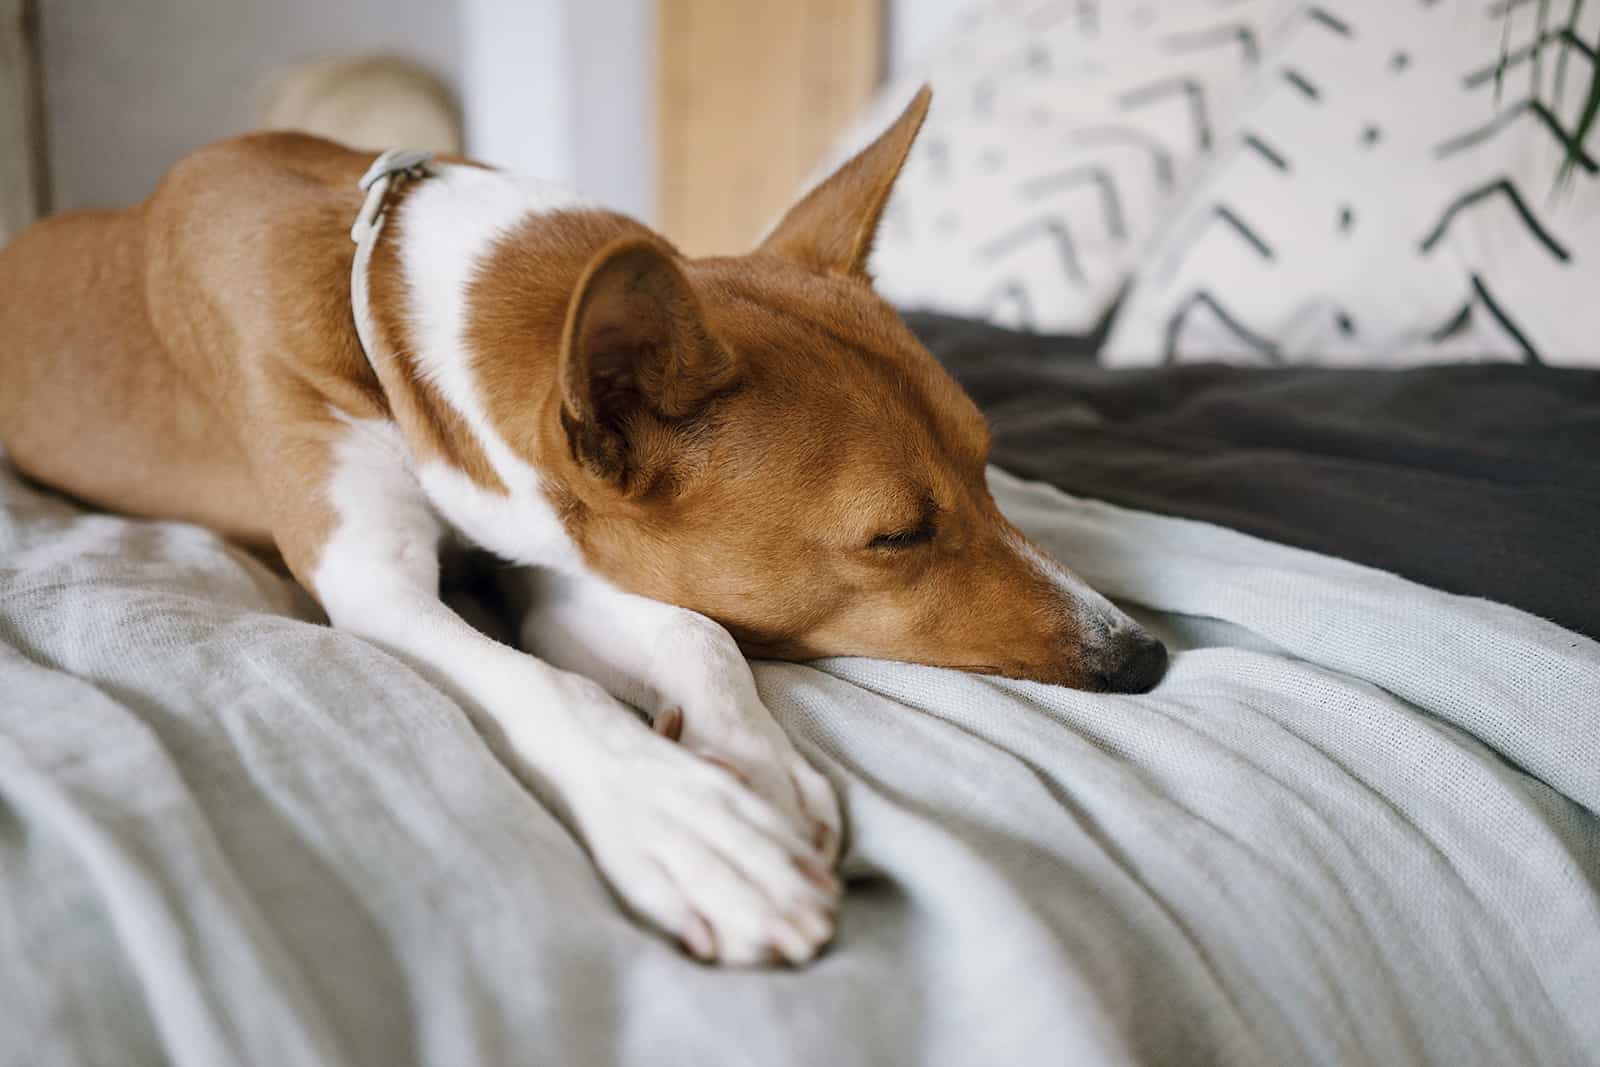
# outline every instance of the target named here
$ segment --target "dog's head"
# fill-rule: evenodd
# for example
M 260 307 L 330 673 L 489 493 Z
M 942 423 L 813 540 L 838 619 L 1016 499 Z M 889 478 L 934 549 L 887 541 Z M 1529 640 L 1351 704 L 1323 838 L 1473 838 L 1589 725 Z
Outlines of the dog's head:
M 924 89 L 889 130 L 799 202 L 752 255 L 688 261 L 654 238 L 622 238 L 592 258 L 571 299 L 562 340 L 559 421 L 574 471 L 567 496 L 567 520 L 589 562 L 622 588 L 696 610 L 725 624 L 752 653 L 794 659 L 843 653 L 941 665 L 1101 690 L 1143 692 L 1157 681 L 1167 657 L 1160 643 L 1035 546 L 1000 514 L 985 485 L 989 432 L 980 411 L 873 290 L 864 269 L 879 218 L 929 103 Z

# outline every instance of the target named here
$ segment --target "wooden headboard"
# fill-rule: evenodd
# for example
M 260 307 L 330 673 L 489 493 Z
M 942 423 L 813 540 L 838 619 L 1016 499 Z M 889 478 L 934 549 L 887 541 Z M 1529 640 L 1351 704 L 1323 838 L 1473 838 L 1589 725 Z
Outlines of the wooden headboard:
M 881 78 L 885 40 L 883 0 L 658 0 L 658 200 L 662 230 L 689 254 L 737 253 L 745 251 L 790 202 L 834 138 L 867 101 Z

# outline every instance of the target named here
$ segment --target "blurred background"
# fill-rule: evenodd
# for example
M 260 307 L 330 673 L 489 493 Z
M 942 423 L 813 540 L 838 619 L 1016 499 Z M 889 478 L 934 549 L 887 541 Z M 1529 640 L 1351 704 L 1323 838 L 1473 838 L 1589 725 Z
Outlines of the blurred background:
M 881 80 L 948 25 L 960 4 L 949 0 L 231 0 L 0 0 L 1 145 L 7 205 L 0 233 L 37 212 L 124 204 L 145 196 L 172 161 L 200 144 L 263 124 L 316 125 L 309 117 L 342 106 L 329 98 L 350 92 L 328 68 L 343 60 L 374 55 L 403 58 L 433 77 L 469 155 L 515 170 L 573 184 L 598 199 L 660 226 L 690 251 L 741 250 L 785 202 Z M 364 103 L 345 101 L 342 122 L 368 121 L 349 113 Z M 437 123 L 427 129 L 447 143 L 450 130 Z
M 1088 336 L 1112 366 L 1213 358 L 1244 364 L 1394 365 L 1480 360 L 1594 363 L 1590 298 L 1600 266 L 1600 3 L 1566 0 L 889 0 L 0 0 L 0 238 L 44 212 L 126 204 L 148 195 L 167 167 L 195 146 L 253 128 L 299 128 L 374 150 L 400 145 L 451 151 L 567 185 L 657 227 L 690 255 L 746 252 L 811 178 L 885 127 L 924 79 L 935 85 L 935 102 L 884 214 L 870 266 L 879 292 L 901 308 L 933 310 L 1037 332 Z

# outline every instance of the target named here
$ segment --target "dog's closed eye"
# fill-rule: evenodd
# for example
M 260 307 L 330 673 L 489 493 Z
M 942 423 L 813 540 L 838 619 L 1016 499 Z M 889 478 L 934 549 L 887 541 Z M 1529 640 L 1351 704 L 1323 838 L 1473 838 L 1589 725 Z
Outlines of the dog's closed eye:
M 937 533 L 934 522 L 929 518 L 916 527 L 880 534 L 872 538 L 868 545 L 869 549 L 896 550 L 904 549 L 931 542 Z

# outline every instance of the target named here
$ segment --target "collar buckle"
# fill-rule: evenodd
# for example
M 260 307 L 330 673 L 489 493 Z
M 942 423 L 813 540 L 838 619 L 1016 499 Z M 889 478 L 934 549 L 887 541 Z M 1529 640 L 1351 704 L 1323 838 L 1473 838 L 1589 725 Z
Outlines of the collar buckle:
M 358 244 L 372 232 L 384 211 L 387 195 L 396 176 L 419 179 L 429 174 L 434 152 L 406 149 L 391 149 L 379 155 L 359 181 L 359 187 L 366 191 L 367 195 L 351 229 L 351 239 Z

